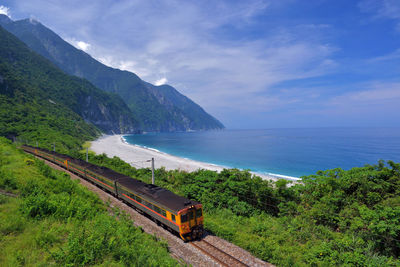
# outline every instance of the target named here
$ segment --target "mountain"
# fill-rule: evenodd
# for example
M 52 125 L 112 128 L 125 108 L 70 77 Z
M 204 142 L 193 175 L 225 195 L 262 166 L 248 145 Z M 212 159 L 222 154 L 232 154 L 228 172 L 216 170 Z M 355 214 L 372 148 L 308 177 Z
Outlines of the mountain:
M 44 135 L 52 134 L 54 139 L 58 138 L 56 132 L 62 133 L 66 136 L 77 137 L 81 141 L 99 135 L 100 130 L 106 133 L 131 133 L 137 130 L 137 124 L 128 107 L 118 95 L 105 92 L 97 88 L 86 80 L 66 74 L 50 61 L 32 51 L 29 47 L 12 34 L 0 27 L 0 135 L 7 136 L 17 136 L 26 135 L 32 137 L 40 132 Z
M 84 78 L 91 82 L 97 87 L 105 91 L 116 93 L 122 97 L 134 115 L 139 120 L 140 128 L 146 131 L 179 131 L 220 129 L 224 128 L 223 124 L 207 113 L 198 105 L 169 85 L 155 86 L 142 80 L 135 74 L 130 72 L 112 68 L 106 66 L 92 58 L 91 56 L 69 44 L 52 31 L 40 23 L 34 20 L 28 19 L 17 21 L 13 21 L 4 15 L 0 15 L 0 24 L 27 44 L 30 48 L 51 61 L 64 71 L 69 74 Z

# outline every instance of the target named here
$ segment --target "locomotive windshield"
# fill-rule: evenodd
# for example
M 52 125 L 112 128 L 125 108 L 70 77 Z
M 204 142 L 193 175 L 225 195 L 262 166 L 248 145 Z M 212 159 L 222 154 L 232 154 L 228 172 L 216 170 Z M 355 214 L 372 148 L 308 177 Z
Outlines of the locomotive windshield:
M 181 222 L 183 223 L 189 221 L 187 220 L 192 220 L 194 217 L 194 212 L 191 210 L 189 210 L 186 214 L 182 214 L 181 217 Z M 196 213 L 196 217 L 197 215 L 199 213 Z
M 197 209 L 196 212 L 196 217 L 201 217 L 202 215 L 202 209 L 200 208 L 201 209 Z
M 189 220 L 191 220 L 193 219 L 193 211 L 190 211 L 188 212 Z
M 187 214 L 183 214 L 182 216 L 181 214 L 181 221 L 182 223 L 187 222 L 188 218 Z

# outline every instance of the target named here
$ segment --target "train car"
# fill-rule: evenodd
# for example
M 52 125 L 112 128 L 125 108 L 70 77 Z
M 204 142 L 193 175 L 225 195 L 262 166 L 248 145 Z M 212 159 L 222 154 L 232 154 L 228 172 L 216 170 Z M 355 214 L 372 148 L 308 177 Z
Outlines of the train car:
M 68 162 L 70 158 L 69 156 L 52 151 L 50 151 L 46 149 L 34 147 L 28 145 L 24 145 L 23 144 L 22 149 L 30 153 L 41 157 L 66 168 L 68 166 Z
M 71 157 L 68 161 L 67 169 L 76 174 L 83 177 L 88 178 L 84 175 L 86 175 L 86 167 L 93 164 L 91 164 L 83 160 L 72 158 Z
M 35 154 L 35 149 L 37 149 L 33 147 L 28 145 L 22 145 L 21 147 L 23 150 L 32 154 Z
M 94 165 L 95 164 L 90 164 L 90 165 L 86 167 L 85 172 L 86 170 L 86 175 L 88 179 L 93 181 L 99 185 L 101 187 L 107 191 L 111 192 L 113 195 L 117 196 L 116 181 L 117 181 L 122 178 L 126 178 L 127 176 L 124 175 L 114 171 L 106 167 Z M 132 178 L 128 177 L 131 179 L 134 179 Z
M 48 160 L 71 171 L 84 178 L 94 183 L 103 189 L 110 192 L 117 197 L 130 204 L 156 221 L 179 234 L 182 239 L 186 241 L 192 240 L 199 238 L 203 235 L 203 217 L 202 204 L 177 195 L 166 189 L 152 184 L 147 184 L 143 182 L 119 173 L 105 167 L 99 166 L 52 151 L 40 148 L 23 145 L 22 149 L 28 152 Z
M 202 207 L 201 203 L 179 196 L 164 188 L 151 184 L 147 184 L 138 180 L 127 177 L 116 181 L 118 195 L 120 198 L 133 205 L 140 210 L 179 234 L 184 241 L 200 238 L 203 234 L 203 220 Z

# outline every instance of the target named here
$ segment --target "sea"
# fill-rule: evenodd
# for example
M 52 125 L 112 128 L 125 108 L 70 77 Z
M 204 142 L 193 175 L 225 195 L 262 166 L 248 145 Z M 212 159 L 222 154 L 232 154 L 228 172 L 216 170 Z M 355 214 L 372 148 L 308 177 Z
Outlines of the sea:
M 245 169 L 264 174 L 297 177 L 314 174 L 318 171 L 336 168 L 341 168 L 346 170 L 356 167 L 361 167 L 367 164 L 377 164 L 379 159 L 400 162 L 400 128 L 289 128 L 286 129 L 236 130 L 160 133 L 148 133 L 123 136 L 126 142 L 181 157 L 231 168 Z

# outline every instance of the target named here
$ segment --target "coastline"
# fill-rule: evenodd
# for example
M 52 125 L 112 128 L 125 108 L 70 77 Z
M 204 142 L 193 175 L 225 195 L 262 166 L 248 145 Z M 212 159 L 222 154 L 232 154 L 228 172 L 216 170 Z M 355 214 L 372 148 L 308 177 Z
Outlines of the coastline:
M 127 143 L 124 139 L 122 135 L 105 135 L 91 142 L 90 150 L 98 154 L 104 153 L 109 157 L 117 156 L 134 167 L 139 168 L 146 168 L 151 167 L 151 163 L 147 161 L 154 157 L 155 163 L 155 168 L 165 167 L 166 170 L 172 170 L 176 169 L 184 171 L 191 172 L 201 169 L 211 170 L 219 172 L 228 167 L 220 166 L 213 164 L 179 157 L 162 152 L 155 149 L 149 148 Z M 281 179 L 285 179 L 291 181 L 296 181 L 300 180 L 299 178 L 276 174 L 273 175 L 251 172 L 265 180 L 271 180 L 275 181 Z

